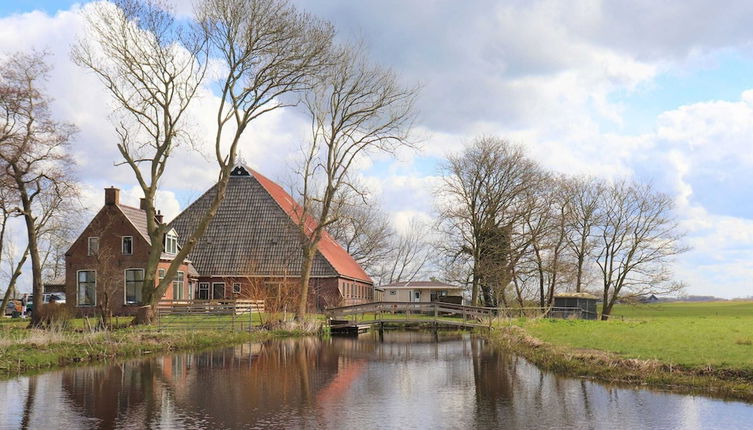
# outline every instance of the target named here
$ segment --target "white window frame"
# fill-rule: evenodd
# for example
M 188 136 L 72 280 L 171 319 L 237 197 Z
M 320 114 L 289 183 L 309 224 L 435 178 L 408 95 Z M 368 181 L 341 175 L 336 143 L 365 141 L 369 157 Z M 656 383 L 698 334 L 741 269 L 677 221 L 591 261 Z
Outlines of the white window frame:
M 195 296 L 196 286 L 196 282 L 190 279 L 188 281 L 188 300 L 194 300 Z
M 175 255 L 178 251 L 178 236 L 171 231 L 165 235 L 165 239 L 164 250 L 166 254 Z
M 185 285 L 185 273 L 182 271 L 177 271 L 175 277 L 172 281 L 173 295 L 173 300 L 185 300 L 183 297 L 183 289 Z M 176 284 L 178 281 L 181 287 L 176 290 Z M 177 291 L 180 291 L 180 294 L 177 294 Z
M 122 236 L 121 239 L 121 251 L 122 255 L 133 255 L 134 244 L 133 237 L 134 236 Z M 125 247 L 126 239 L 130 239 L 130 252 L 126 253 L 125 251 Z
M 76 271 L 76 307 L 95 307 L 97 304 L 97 271 L 93 269 L 83 269 Z M 94 304 L 80 304 L 80 294 L 79 296 L 80 288 L 80 282 L 79 277 L 80 272 L 94 272 Z
M 241 283 L 233 283 L 232 286 L 232 290 L 233 294 L 240 294 L 241 292 Z
M 200 300 L 211 300 L 211 283 L 209 282 L 198 282 L 197 296 L 201 295 L 202 288 L 203 290 L 202 286 L 204 286 L 206 291 L 207 291 L 206 299 L 197 299 Z
M 141 271 L 142 275 L 142 286 L 143 284 L 143 280 L 145 277 L 145 269 L 141 268 L 126 268 L 128 269 L 124 269 L 124 275 L 123 280 L 124 284 L 123 295 L 124 302 L 123 300 L 124 305 L 136 305 L 140 303 L 141 302 L 129 302 L 127 299 L 127 272 L 137 270 Z
M 87 237 L 87 254 L 88 256 L 92 256 L 96 255 L 99 249 L 99 237 L 97 236 Z M 93 240 L 96 242 L 96 249 L 92 246 Z

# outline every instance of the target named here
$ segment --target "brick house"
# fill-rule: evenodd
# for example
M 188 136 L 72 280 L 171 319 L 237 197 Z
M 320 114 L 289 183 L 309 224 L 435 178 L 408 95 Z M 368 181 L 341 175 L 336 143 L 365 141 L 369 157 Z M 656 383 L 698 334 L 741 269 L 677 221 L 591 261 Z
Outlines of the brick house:
M 291 308 L 297 296 L 302 260 L 299 231 L 296 221 L 301 208 L 282 187 L 250 168 L 238 166 L 231 173 L 225 197 L 202 237 L 188 256 L 199 274 L 195 298 L 207 300 L 237 298 L 264 299 L 269 309 Z M 309 300 L 311 308 L 368 302 L 374 299 L 373 281 L 350 255 L 325 232 L 322 237 L 312 269 Z M 170 224 L 180 238 L 191 235 L 216 194 L 216 185 L 208 190 L 173 220 Z M 309 218 L 308 223 L 316 222 Z
M 120 190 L 112 187 L 105 189 L 105 204 L 67 251 L 65 255 L 65 289 L 68 305 L 73 306 L 77 314 L 90 315 L 108 303 L 114 314 L 133 314 L 140 303 L 144 271 L 151 242 L 147 230 L 146 212 L 142 209 L 120 204 L 119 198 Z M 162 298 L 179 300 L 191 298 L 197 274 L 187 259 L 181 266 L 173 283 Z M 156 277 L 163 277 L 178 249 L 177 234 L 172 230 L 166 235 L 164 251 L 161 255 Z M 158 214 L 157 221 L 162 223 L 162 217 Z

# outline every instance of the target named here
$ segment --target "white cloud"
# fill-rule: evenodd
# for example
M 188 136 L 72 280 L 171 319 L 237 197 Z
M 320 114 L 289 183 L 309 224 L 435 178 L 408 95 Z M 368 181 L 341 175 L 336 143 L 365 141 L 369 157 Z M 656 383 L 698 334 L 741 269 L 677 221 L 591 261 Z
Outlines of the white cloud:
M 653 182 L 674 196 L 692 251 L 677 260 L 678 276 L 690 283 L 692 292 L 736 296 L 748 292 L 747 279 L 753 278 L 753 214 L 739 207 L 753 200 L 753 178 L 749 174 L 753 161 L 753 90 L 743 93 L 738 101 L 709 100 L 681 106 L 658 115 L 654 132 L 633 134 L 623 115 L 625 106 L 613 94 L 629 94 L 637 88 L 652 86 L 654 77 L 669 70 L 679 73 L 689 67 L 713 67 L 701 64 L 720 50 L 750 46 L 753 29 L 745 19 L 753 10 L 750 2 L 731 2 L 723 8 L 708 2 L 665 3 L 580 1 L 568 2 L 408 2 L 387 0 L 378 4 L 359 2 L 296 3 L 336 23 L 342 38 L 362 35 L 375 58 L 392 67 L 409 83 L 421 82 L 420 116 L 414 132 L 421 150 L 398 152 L 396 161 L 382 154 L 359 162 L 359 178 L 390 212 L 397 227 L 403 229 L 412 218 L 425 219 L 433 213 L 433 192 L 440 182 L 436 161 L 461 149 L 477 134 L 498 135 L 525 146 L 532 157 L 553 170 L 610 177 L 630 175 Z M 104 186 L 114 185 L 123 188 L 123 201 L 136 206 L 141 196 L 128 166 L 114 166 L 118 159 L 105 91 L 95 77 L 71 63 L 68 51 L 84 27 L 77 6 L 52 16 L 36 12 L 0 18 L 0 55 L 33 47 L 50 50 L 53 67 L 49 84 L 55 115 L 80 127 L 72 147 L 84 189 L 82 199 L 87 207 L 100 208 Z M 156 200 L 168 219 L 212 184 L 216 174 L 211 147 L 216 96 L 204 88 L 200 101 L 189 112 L 197 147 L 175 151 Z M 307 136 L 308 122 L 298 113 L 278 110 L 256 121 L 241 142 L 241 155 L 248 164 L 280 182 L 289 182 L 290 168 Z M 175 0 L 179 14 L 190 15 L 190 1 Z

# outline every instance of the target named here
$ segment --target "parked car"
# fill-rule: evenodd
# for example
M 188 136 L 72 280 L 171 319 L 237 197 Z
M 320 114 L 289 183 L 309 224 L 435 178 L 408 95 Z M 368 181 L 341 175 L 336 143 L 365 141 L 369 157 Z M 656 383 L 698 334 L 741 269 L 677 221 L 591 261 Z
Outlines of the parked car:
M 4 315 L 11 315 L 15 311 L 21 312 L 22 310 L 22 305 L 20 301 L 18 300 L 10 300 L 7 305 L 5 310 L 4 311 Z
M 66 297 L 65 293 L 44 293 L 42 296 L 42 303 L 45 304 L 51 303 L 64 304 L 66 303 Z M 26 313 L 30 315 L 33 309 L 33 295 L 29 295 L 26 306 Z
M 43 303 L 52 303 L 65 304 L 66 302 L 66 297 L 65 293 L 47 293 L 43 294 Z

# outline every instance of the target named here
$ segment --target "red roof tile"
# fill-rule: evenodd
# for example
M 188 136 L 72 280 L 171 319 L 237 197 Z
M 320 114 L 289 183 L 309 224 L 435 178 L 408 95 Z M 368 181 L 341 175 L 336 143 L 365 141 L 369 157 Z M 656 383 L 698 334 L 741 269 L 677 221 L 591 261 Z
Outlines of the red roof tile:
M 318 250 L 341 276 L 372 283 L 371 279 L 356 261 L 352 257 L 349 253 L 336 242 L 329 233 L 323 231 Z M 299 223 L 302 212 L 302 208 L 284 189 L 274 182 L 253 169 L 247 169 L 272 197 L 277 203 L 291 218 L 294 222 Z M 311 234 L 317 223 L 312 217 L 308 216 L 305 223 L 307 234 Z

